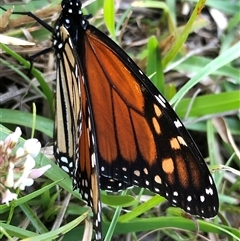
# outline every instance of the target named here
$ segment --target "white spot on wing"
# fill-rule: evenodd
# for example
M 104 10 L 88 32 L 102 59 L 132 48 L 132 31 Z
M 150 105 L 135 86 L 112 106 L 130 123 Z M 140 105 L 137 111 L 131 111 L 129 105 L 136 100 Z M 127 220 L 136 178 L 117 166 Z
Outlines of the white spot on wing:
M 58 47 L 60 50 L 63 46 L 63 44 L 61 43 L 59 43 Z
M 159 184 L 163 183 L 162 182 L 162 181 L 159 175 L 156 175 L 154 178 L 155 182 Z
M 166 102 L 161 95 L 157 95 L 159 96 L 155 96 L 155 97 L 158 102 L 162 107 L 166 108 L 165 102 L 166 104 Z
M 135 170 L 134 173 L 135 175 L 139 177 L 140 175 L 140 171 L 139 170 Z
M 213 184 L 213 181 L 211 176 L 209 176 L 209 180 L 211 185 Z
M 138 184 L 139 182 L 137 180 L 133 180 L 134 183 Z
M 158 193 L 160 190 L 159 189 L 155 187 L 154 190 Z
M 67 166 L 61 166 L 61 170 L 62 169 L 67 173 L 69 173 L 69 170 Z
M 213 195 L 213 191 L 212 188 L 207 188 L 209 189 L 205 189 L 207 195 Z
M 69 24 L 70 22 L 70 20 L 69 19 L 65 19 L 65 23 Z
M 203 196 L 204 195 L 200 196 L 200 201 L 203 202 L 205 201 L 205 197 Z
M 187 201 L 190 202 L 192 201 L 192 197 L 190 195 L 187 197 Z
M 91 163 L 93 169 L 96 165 L 96 158 L 95 153 L 92 153 L 91 158 Z
M 174 120 L 174 123 L 176 127 L 177 128 L 182 127 L 182 124 L 178 118 L 175 122 Z
M 88 200 L 88 194 L 86 193 L 84 193 L 84 196 L 85 200 Z
M 68 163 L 68 159 L 65 157 L 61 157 L 61 160 L 60 158 L 61 162 L 66 163 Z

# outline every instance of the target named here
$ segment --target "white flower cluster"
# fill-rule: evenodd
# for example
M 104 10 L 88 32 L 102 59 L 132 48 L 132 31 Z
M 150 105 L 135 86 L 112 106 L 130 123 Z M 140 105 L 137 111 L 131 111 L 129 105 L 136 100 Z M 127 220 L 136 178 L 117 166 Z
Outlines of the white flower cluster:
M 44 174 L 52 165 L 47 165 L 38 169 L 34 169 L 36 163 L 34 159 L 39 153 L 41 148 L 41 144 L 36 138 L 26 140 L 23 147 L 19 147 L 14 153 L 14 149 L 22 133 L 20 128 L 18 126 L 15 131 L 8 136 L 4 141 L 0 139 L 0 186 L 1 202 L 9 205 L 9 202 L 17 199 L 17 195 L 14 190 L 21 189 L 19 190 L 24 190 L 26 186 L 31 186 L 34 182 L 34 180 Z

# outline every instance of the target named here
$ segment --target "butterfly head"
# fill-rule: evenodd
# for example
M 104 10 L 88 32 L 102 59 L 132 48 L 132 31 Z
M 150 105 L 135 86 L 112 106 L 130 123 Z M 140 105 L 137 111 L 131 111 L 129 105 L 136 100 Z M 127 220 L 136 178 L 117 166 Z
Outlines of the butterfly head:
M 65 10 L 69 12 L 69 13 L 72 12 L 77 12 L 75 11 L 79 12 L 80 15 L 82 13 L 81 9 L 82 5 L 80 0 L 63 0 L 61 4 L 63 11 Z
M 80 1 L 81 0 L 63 0 L 61 5 L 62 7 L 62 17 L 61 17 L 64 21 L 63 26 L 64 24 L 67 29 L 72 26 L 72 23 L 77 21 L 78 19 L 82 17 L 82 5 Z

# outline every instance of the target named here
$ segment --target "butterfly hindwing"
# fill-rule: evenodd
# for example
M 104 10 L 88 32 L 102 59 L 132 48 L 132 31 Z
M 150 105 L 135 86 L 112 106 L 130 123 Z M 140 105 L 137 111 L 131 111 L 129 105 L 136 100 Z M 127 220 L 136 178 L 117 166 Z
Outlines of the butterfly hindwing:
M 72 178 L 74 188 L 79 188 L 82 197 L 93 210 L 93 224 L 95 232 L 95 240 L 101 240 L 101 207 L 99 185 L 99 177 L 96 156 L 95 136 L 92 129 L 90 109 L 87 99 L 85 87 L 83 82 L 84 74 L 75 48 L 72 43 L 72 40 L 67 30 L 61 25 L 55 29 L 60 33 L 56 33 L 54 41 L 57 57 L 59 57 L 57 71 L 56 96 L 57 101 L 55 122 L 56 136 L 57 140 L 55 154 L 60 167 L 67 171 Z M 66 73 L 61 69 L 64 64 L 69 66 L 68 72 Z M 66 139 L 65 147 L 69 149 L 68 150 L 60 148 Z M 65 106 L 68 102 L 70 106 Z M 64 51 L 60 50 L 64 47 Z M 62 124 L 64 128 L 61 129 Z M 65 139 L 58 139 L 61 137 Z

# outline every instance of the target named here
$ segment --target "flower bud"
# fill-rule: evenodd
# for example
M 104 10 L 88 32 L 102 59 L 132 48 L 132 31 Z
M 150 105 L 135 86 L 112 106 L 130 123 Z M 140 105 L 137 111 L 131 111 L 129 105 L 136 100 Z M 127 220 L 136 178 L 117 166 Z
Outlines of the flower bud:
M 41 143 L 37 140 L 39 139 L 33 138 L 31 139 L 29 139 L 25 141 L 24 145 L 23 149 L 24 148 L 27 153 L 33 157 L 35 157 L 39 154 L 41 147 Z

